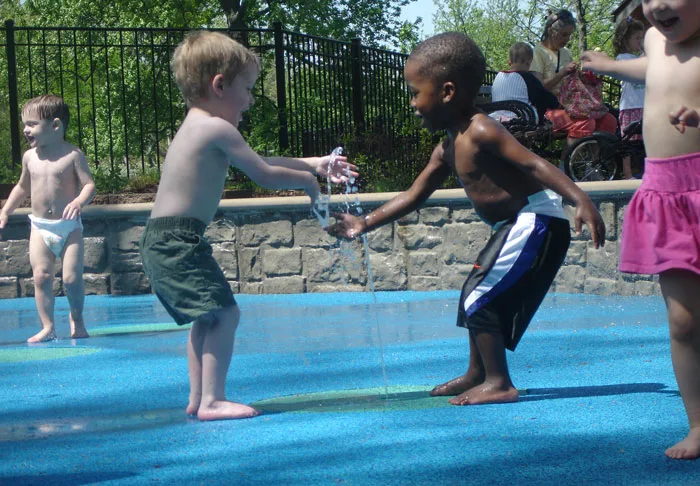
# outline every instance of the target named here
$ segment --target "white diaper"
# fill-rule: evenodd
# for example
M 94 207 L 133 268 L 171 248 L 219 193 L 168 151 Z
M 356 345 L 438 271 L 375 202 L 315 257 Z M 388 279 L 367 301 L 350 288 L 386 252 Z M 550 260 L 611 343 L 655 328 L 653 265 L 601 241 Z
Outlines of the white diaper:
M 60 257 L 66 242 L 67 237 L 77 228 L 83 229 L 81 218 L 73 219 L 60 219 L 54 220 L 39 218 L 29 214 L 29 218 L 33 229 L 39 232 L 48 248 L 58 257 Z

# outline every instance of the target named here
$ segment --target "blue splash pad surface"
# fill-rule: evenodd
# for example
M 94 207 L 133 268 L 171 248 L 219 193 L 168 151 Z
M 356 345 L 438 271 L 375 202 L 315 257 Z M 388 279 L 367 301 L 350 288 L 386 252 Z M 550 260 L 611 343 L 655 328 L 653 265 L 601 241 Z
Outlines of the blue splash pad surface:
M 665 311 L 661 298 L 604 297 L 554 294 L 547 297 L 516 353 L 508 353 L 511 374 L 522 395 L 519 404 L 456 407 L 426 394 L 431 387 L 465 372 L 468 360 L 466 331 L 455 326 L 458 292 L 381 292 L 373 294 L 344 293 L 279 296 L 236 295 L 243 314 L 227 385 L 228 398 L 258 406 L 267 413 L 253 420 L 201 423 L 184 415 L 188 392 L 185 350 L 188 329 L 175 327 L 154 297 L 87 297 L 85 316 L 93 338 L 69 341 L 66 299 L 57 299 L 56 312 L 58 341 L 30 346 L 22 342 L 39 329 L 32 299 L 0 301 L 0 484 L 202 484 L 563 484 L 700 484 L 700 463 L 666 460 L 662 450 L 685 436 L 687 422 L 671 366 Z

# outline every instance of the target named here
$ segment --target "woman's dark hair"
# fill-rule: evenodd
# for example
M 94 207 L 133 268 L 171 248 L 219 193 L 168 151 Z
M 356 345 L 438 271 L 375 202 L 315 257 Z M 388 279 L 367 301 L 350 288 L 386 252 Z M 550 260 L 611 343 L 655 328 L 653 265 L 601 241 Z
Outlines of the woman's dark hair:
M 644 32 L 645 28 L 644 24 L 640 21 L 629 17 L 626 19 L 621 21 L 616 28 L 613 39 L 613 46 L 615 57 L 621 53 L 628 52 L 628 48 L 627 44 L 630 37 L 637 32 Z
M 552 30 L 557 30 L 566 26 L 576 26 L 576 19 L 570 11 L 565 9 L 561 9 L 549 14 L 546 19 L 541 38 L 541 42 L 548 39 Z

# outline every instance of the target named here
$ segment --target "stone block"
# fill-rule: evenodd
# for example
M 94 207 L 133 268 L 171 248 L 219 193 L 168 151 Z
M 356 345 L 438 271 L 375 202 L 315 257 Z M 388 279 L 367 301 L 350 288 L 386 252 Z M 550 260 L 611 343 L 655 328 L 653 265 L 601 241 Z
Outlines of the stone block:
M 601 202 L 598 208 L 606 228 L 606 240 L 616 240 L 618 235 L 617 226 L 616 211 L 615 202 Z
M 18 279 L 17 277 L 0 277 L 0 299 L 9 299 L 16 298 L 20 296 L 19 290 Z
M 257 295 L 262 293 L 262 282 L 240 282 L 240 294 L 253 294 Z
M 143 272 L 143 265 L 140 254 L 137 252 L 125 252 L 116 250 L 116 251 L 111 252 L 110 259 L 110 267 L 112 272 L 116 273 L 120 273 Z
M 408 255 L 408 271 L 410 276 L 425 276 L 434 277 L 438 276 L 439 267 L 438 262 L 438 253 L 434 252 L 426 252 L 420 251 L 418 252 L 410 252 Z
M 587 277 L 609 279 L 616 280 L 618 276 L 618 244 L 614 241 L 608 241 L 603 248 L 595 249 L 593 243 L 589 241 L 587 244 L 586 257 L 586 269 Z
M 21 295 L 24 297 L 35 297 L 35 288 L 33 278 L 25 278 L 19 280 Z M 63 295 L 62 281 L 59 277 L 54 277 L 52 285 L 52 291 L 54 296 L 59 296 Z
M 9 241 L 0 241 L 0 276 L 28 277 L 32 276 L 32 271 L 29 259 L 29 240 L 11 240 Z
M 457 223 L 467 223 L 482 222 L 481 218 L 478 215 L 472 208 L 468 208 L 464 209 L 456 209 L 452 211 L 452 222 Z
M 263 259 L 263 273 L 268 277 L 277 277 L 295 275 L 301 274 L 302 269 L 301 248 L 283 249 L 276 249 L 268 248 L 263 250 L 262 261 Z
M 141 273 L 131 273 L 116 273 L 112 274 L 110 279 L 112 295 L 129 295 L 146 294 L 151 293 L 151 289 L 150 284 L 145 274 Z
M 584 294 L 601 295 L 615 295 L 617 292 L 617 286 L 618 282 L 614 279 L 598 278 L 586 276 L 584 284 Z
M 442 290 L 461 290 L 467 277 L 473 269 L 473 265 L 457 264 L 452 264 L 448 265 L 443 265 L 440 270 L 439 277 L 441 283 L 440 288 Z
M 84 271 L 87 273 L 103 273 L 105 270 L 107 262 L 107 247 L 104 237 L 84 237 Z
M 414 211 L 400 218 L 396 221 L 397 225 L 401 226 L 417 224 L 419 220 L 419 216 L 417 211 Z
M 223 271 L 225 277 L 229 280 L 236 280 L 239 278 L 238 259 L 235 242 L 226 242 L 222 241 L 222 242 L 212 244 L 212 252 L 213 256 Z
M 110 294 L 110 276 L 108 275 L 84 274 L 85 295 L 99 295 Z
M 114 250 L 123 251 L 139 251 L 139 241 L 144 229 L 144 226 L 134 226 L 123 228 L 123 224 L 116 227 L 116 230 L 111 237 L 111 245 Z
M 262 264 L 260 256 L 261 252 L 260 248 L 243 248 L 238 250 L 238 258 L 241 283 L 246 282 L 258 281 L 262 279 Z
M 424 207 L 419 210 L 419 220 L 422 224 L 432 226 L 441 226 L 445 224 L 449 221 L 450 211 L 448 207 Z
M 338 284 L 353 283 L 363 283 L 365 276 L 365 270 L 361 252 L 355 249 L 360 248 L 356 241 L 352 242 L 341 242 L 344 246 L 329 251 L 321 249 L 302 249 L 302 272 L 306 279 L 307 287 L 315 283 Z
M 205 236 L 211 244 L 222 242 L 235 243 L 236 239 L 236 227 L 231 219 L 223 217 L 212 222 L 205 231 Z
M 293 240 L 292 222 L 288 220 L 281 220 L 254 224 L 256 223 L 245 224 L 240 227 L 239 234 L 239 240 L 241 245 L 247 247 L 257 247 L 264 245 L 275 247 L 291 247 Z
M 316 248 L 327 248 L 335 242 L 336 238 L 331 236 L 324 230 L 316 219 L 303 219 L 296 222 L 293 229 L 294 241 L 294 245 L 299 247 Z
M 372 270 L 374 282 L 374 290 L 406 290 L 408 281 L 405 261 L 402 255 L 398 255 L 391 253 L 384 253 L 382 254 L 374 254 L 370 255 L 370 263 Z
M 437 277 L 415 276 L 410 276 L 408 280 L 408 290 L 419 291 L 425 291 L 440 290 L 442 285 L 441 279 Z
M 572 241 L 570 245 L 565 259 L 564 264 L 575 265 L 586 265 L 586 257 L 588 245 L 586 241 Z
M 437 247 L 443 242 L 442 235 L 442 229 L 438 227 L 422 225 L 401 226 L 397 228 L 397 236 L 407 250 L 431 249 Z
M 304 293 L 304 278 L 301 276 L 285 276 L 283 277 L 267 278 L 262 283 L 262 292 L 265 294 L 293 294 Z
M 394 224 L 387 224 L 376 229 L 366 234 L 367 241 L 369 248 L 376 252 L 382 252 L 391 251 L 394 247 Z
M 347 292 L 363 292 L 368 290 L 364 286 L 356 284 L 342 284 L 336 285 L 320 283 L 307 282 L 306 289 L 307 293 L 324 293 Z
M 230 287 L 233 294 L 237 294 L 240 293 L 240 282 L 229 280 L 228 282 Z
M 555 279 L 553 287 L 551 290 L 560 293 L 582 293 L 584 290 L 584 281 L 586 277 L 586 272 L 583 267 L 575 265 L 563 265 L 559 270 Z
M 447 264 L 473 264 L 481 251 L 490 237 L 492 232 L 491 227 L 484 223 L 479 222 L 477 223 L 457 223 L 445 225 L 442 229 L 442 236 L 443 244 L 440 248 L 443 262 Z

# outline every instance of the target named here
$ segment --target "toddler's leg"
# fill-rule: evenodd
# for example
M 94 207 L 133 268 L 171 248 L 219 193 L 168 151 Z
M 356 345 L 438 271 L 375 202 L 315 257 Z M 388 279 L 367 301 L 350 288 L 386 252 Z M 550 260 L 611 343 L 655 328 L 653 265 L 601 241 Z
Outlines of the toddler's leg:
M 429 393 L 433 396 L 455 396 L 483 383 L 485 375 L 483 362 L 477 348 L 472 332 L 470 330 L 469 335 L 469 343 L 470 345 L 468 370 L 463 374 L 447 382 L 437 386 Z
M 505 403 L 518 401 L 518 392 L 513 385 L 509 373 L 505 353 L 505 348 L 503 337 L 500 333 L 484 332 L 473 332 L 475 344 L 482 361 L 485 374 L 483 383 L 467 390 L 448 401 L 455 405 L 468 405 L 492 403 Z
M 54 308 L 53 282 L 54 272 L 55 256 L 49 248 L 47 247 L 38 231 L 32 229 L 30 235 L 29 253 L 33 276 L 35 299 L 37 309 L 42 326 L 42 330 L 38 333 L 28 339 L 29 343 L 40 342 L 55 339 Z
M 237 305 L 221 310 L 213 314 L 213 322 L 207 326 L 201 323 L 203 335 L 201 361 L 202 376 L 201 381 L 201 399 L 197 414 L 199 420 L 215 420 L 248 418 L 258 415 L 259 411 L 246 405 L 226 400 L 225 392 L 226 378 L 232 355 L 236 328 L 237 328 L 240 314 Z M 193 345 L 193 350 L 196 355 L 196 349 Z M 193 369 L 197 364 L 192 364 Z
M 690 431 L 686 438 L 666 450 L 666 456 L 676 459 L 697 459 L 700 455 L 700 302 L 697 297 L 700 290 L 700 276 L 688 271 L 674 270 L 660 274 L 660 282 L 668 313 L 671 343 L 671 354 L 674 371 L 689 421 Z
M 202 397 L 202 352 L 204 341 L 206 326 L 211 326 L 213 322 L 199 320 L 194 322 L 189 334 L 188 344 L 187 348 L 188 354 L 188 367 L 190 386 L 190 391 L 189 402 L 185 412 L 189 415 L 197 415 Z
M 83 313 L 85 293 L 83 276 L 84 258 L 84 242 L 81 230 L 76 229 L 67 238 L 63 254 L 63 283 L 67 296 L 70 308 L 70 326 L 71 338 L 75 339 L 89 337 L 83 319 Z

